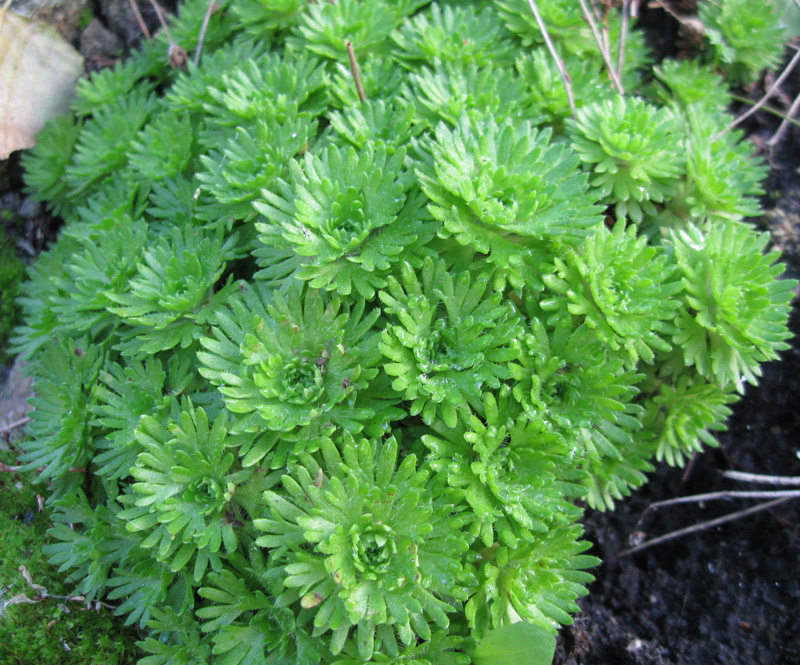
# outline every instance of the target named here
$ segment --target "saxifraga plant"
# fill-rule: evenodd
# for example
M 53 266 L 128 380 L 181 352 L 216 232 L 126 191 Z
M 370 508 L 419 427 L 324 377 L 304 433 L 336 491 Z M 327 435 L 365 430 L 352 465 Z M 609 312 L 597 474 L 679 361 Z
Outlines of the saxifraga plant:
M 620 97 L 574 2 L 538 2 L 576 87 L 575 117 L 527 2 L 223 0 L 209 18 L 199 64 L 172 72 L 162 57 L 163 36 L 122 65 L 81 82 L 71 116 L 52 122 L 25 160 L 29 188 L 66 219 L 60 239 L 33 267 L 21 300 L 27 317 L 15 340 L 37 384 L 24 464 L 50 483 L 56 540 L 48 554 L 85 597 L 117 600 L 117 612 L 146 631 L 140 665 L 297 665 L 374 663 L 507 664 L 487 643 L 510 627 L 548 636 L 570 621 L 597 559 L 585 554 L 579 500 L 603 510 L 644 482 L 655 458 L 679 465 L 723 428 L 731 405 L 786 345 L 789 304 L 795 287 L 745 217 L 756 214 L 764 167 L 738 132 L 725 133 L 727 84 L 718 74 L 691 63 L 662 62 L 653 81 L 640 68 L 650 60 L 640 33 L 628 34 L 622 78 L 629 95 Z M 195 50 L 207 1 L 187 0 L 171 30 L 172 38 Z M 344 41 L 355 47 L 367 98 L 359 101 Z M 622 25 L 613 11 L 606 17 L 615 54 Z M 750 69 L 773 63 L 749 59 Z

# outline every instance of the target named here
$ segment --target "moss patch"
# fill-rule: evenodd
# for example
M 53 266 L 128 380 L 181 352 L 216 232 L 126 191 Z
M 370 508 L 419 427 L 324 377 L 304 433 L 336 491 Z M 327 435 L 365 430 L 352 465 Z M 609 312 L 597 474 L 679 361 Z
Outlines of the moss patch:
M 136 632 L 123 627 L 107 608 L 94 609 L 82 602 L 68 599 L 70 588 L 56 568 L 49 564 L 41 549 L 48 539 L 49 515 L 47 511 L 39 512 L 36 495 L 46 491 L 30 484 L 32 474 L 1 472 L 0 477 L 0 662 L 10 665 L 38 663 L 49 665 L 126 665 L 134 663 L 141 654 L 135 644 Z M 14 455 L 9 451 L 0 451 L 0 462 L 14 464 Z M 21 565 L 26 569 L 32 583 L 44 587 L 45 591 L 32 587 L 20 571 Z

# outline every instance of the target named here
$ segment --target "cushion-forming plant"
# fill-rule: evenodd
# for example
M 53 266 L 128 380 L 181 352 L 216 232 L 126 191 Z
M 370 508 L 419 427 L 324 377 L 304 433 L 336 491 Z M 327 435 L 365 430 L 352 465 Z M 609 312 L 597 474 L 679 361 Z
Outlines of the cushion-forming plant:
M 182 71 L 168 68 L 164 35 L 122 64 L 81 81 L 71 115 L 52 121 L 24 161 L 29 189 L 66 220 L 58 242 L 34 264 L 21 299 L 26 317 L 14 341 L 36 382 L 24 464 L 49 482 L 55 524 L 49 555 L 87 599 L 106 598 L 144 632 L 142 665 L 434 664 L 507 663 L 485 641 L 512 625 L 552 633 L 570 621 L 596 562 L 581 534 L 582 505 L 605 510 L 644 482 L 655 458 L 677 465 L 724 429 L 730 406 L 786 346 L 789 305 L 795 287 L 746 217 L 756 215 L 764 167 L 738 132 L 726 132 L 728 83 L 698 62 L 661 62 L 652 78 L 641 67 L 651 60 L 641 33 L 626 31 L 616 10 L 597 17 L 616 57 L 625 34 L 620 96 L 577 2 L 540 0 L 541 13 L 573 82 L 575 112 L 526 0 L 492 2 L 225 0 L 206 18 L 206 0 L 186 0 L 169 32 L 189 52 L 203 52 Z M 732 0 L 700 7 L 719 61 L 736 82 L 776 63 L 772 23 L 744 48 L 731 21 L 741 3 Z M 359 98 L 345 42 L 353 45 L 366 98 Z

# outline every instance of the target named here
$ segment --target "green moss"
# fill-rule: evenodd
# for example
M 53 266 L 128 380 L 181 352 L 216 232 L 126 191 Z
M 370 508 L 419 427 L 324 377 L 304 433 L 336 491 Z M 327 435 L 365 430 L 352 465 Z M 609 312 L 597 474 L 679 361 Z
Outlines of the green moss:
M 135 645 L 136 633 L 130 629 L 124 629 L 108 607 L 87 607 L 86 603 L 68 599 L 70 586 L 42 552 L 42 547 L 48 540 L 49 512 L 39 512 L 36 495 L 45 493 L 47 489 L 30 484 L 34 474 L 0 472 L 0 628 L 0 662 L 10 665 L 37 663 L 52 665 L 127 665 L 136 661 L 140 654 Z M 0 462 L 14 464 L 14 455 L 9 451 L 0 451 Z M 44 587 L 45 591 L 31 587 L 22 575 L 21 566 L 25 567 L 32 583 Z M 33 602 L 13 602 L 22 595 Z
M 25 272 L 24 264 L 19 260 L 13 246 L 7 237 L 4 229 L 0 226 L 0 364 L 5 364 L 11 359 L 6 350 L 9 335 L 13 329 L 20 321 L 20 309 L 16 302 L 16 298 L 19 294 L 19 286 L 24 278 Z

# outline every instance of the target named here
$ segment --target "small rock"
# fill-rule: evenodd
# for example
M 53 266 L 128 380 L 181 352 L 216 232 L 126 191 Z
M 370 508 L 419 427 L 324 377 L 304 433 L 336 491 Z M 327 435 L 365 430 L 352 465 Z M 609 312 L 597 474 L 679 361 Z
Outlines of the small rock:
M 137 18 L 131 6 L 130 0 L 100 0 L 100 11 L 108 28 L 121 38 L 126 49 L 137 45 L 143 39 L 143 34 Z M 136 5 L 146 22 L 150 25 L 154 12 L 150 6 L 141 2 Z
M 117 58 L 125 48 L 121 38 L 108 29 L 98 18 L 94 18 L 84 30 L 80 38 L 80 51 L 86 60 L 89 69 L 95 69 L 97 65 L 102 65 Z
M 22 16 L 39 20 L 52 25 L 64 39 L 72 44 L 76 44 L 81 32 L 81 23 L 85 15 L 90 11 L 89 0 L 14 0 L 11 5 L 13 12 Z
M 39 216 L 42 211 L 42 204 L 31 197 L 27 197 L 22 199 L 18 209 L 18 214 L 21 219 L 33 219 Z
M 13 426 L 24 420 L 29 409 L 28 401 L 33 395 L 31 377 L 24 376 L 22 370 L 22 364 L 17 360 L 11 369 L 5 381 L 0 384 L 0 431 L 12 438 L 18 438 L 24 429 L 21 425 Z M 3 441 L 0 437 L 0 445 L 3 445 Z

